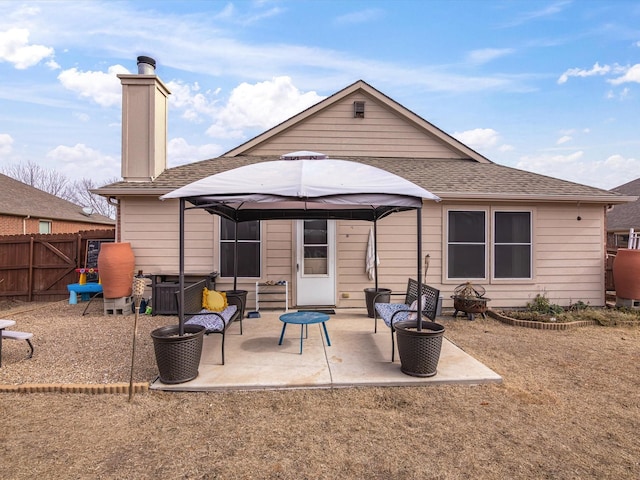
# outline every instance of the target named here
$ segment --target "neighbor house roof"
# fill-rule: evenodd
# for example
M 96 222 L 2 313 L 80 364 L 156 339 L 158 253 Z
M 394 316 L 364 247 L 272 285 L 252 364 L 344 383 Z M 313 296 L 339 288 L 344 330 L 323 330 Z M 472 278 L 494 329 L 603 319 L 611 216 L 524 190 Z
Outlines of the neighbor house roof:
M 607 230 L 612 231 L 627 231 L 631 228 L 638 230 L 640 229 L 640 199 L 626 204 L 615 206 L 612 210 L 607 213 Z M 640 178 L 614 188 L 610 191 L 623 195 L 632 196 L 640 196 Z
M 380 168 L 400 176 L 437 195 L 444 200 L 474 200 L 595 202 L 609 204 L 625 203 L 634 199 L 622 194 L 562 180 L 488 162 L 481 163 L 471 159 L 442 159 L 367 157 L 340 157 L 341 159 L 359 162 Z M 105 186 L 93 191 L 105 196 L 134 195 L 163 195 L 189 183 L 214 174 L 253 163 L 276 160 L 276 157 L 237 156 L 215 158 L 168 169 L 153 181 L 145 182 L 120 182 Z
M 38 189 L 0 173 L 0 214 L 25 217 L 43 218 L 76 222 L 114 225 L 114 220 L 98 214 L 87 215 L 83 213 L 82 207 L 61 198 Z

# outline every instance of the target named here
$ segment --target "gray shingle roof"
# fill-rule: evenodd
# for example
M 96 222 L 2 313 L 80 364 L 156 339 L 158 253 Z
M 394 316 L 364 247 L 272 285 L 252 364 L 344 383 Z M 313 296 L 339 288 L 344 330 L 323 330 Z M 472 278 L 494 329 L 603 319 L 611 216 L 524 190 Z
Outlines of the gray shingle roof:
M 633 202 L 615 206 L 614 209 L 607 213 L 607 230 L 612 231 L 627 231 L 631 228 L 638 230 L 640 229 L 640 199 Z M 637 179 L 612 189 L 612 192 L 629 196 L 640 196 L 640 178 Z
M 621 194 L 516 169 L 493 163 L 481 163 L 468 159 L 437 159 L 369 157 L 342 157 L 341 159 L 364 163 L 380 168 L 403 177 L 445 199 L 464 198 L 549 200 L 558 201 L 600 201 L 604 203 L 622 203 Z M 119 195 L 138 194 L 161 195 L 192 182 L 217 173 L 253 163 L 276 160 L 276 157 L 250 156 L 236 156 L 215 158 L 168 169 L 152 182 L 121 182 L 105 186 L 94 191 L 101 194 Z
M 114 220 L 104 216 L 96 214 L 89 216 L 82 214 L 82 207 L 2 174 L 0 174 L 0 214 L 61 220 L 86 223 L 105 224 L 115 224 Z

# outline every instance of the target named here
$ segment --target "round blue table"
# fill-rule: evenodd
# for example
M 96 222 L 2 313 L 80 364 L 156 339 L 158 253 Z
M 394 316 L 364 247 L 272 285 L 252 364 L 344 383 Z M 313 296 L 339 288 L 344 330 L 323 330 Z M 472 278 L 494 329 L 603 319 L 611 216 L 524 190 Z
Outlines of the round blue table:
M 287 324 L 297 324 L 301 325 L 300 342 L 300 354 L 302 354 L 303 344 L 303 333 L 306 325 L 308 333 L 308 325 L 311 324 L 322 323 L 328 347 L 331 345 L 325 322 L 329 320 L 329 315 L 324 313 L 309 311 L 301 311 L 299 312 L 295 312 L 283 314 L 278 318 L 283 322 L 283 326 L 279 342 L 281 346 L 283 339 Z

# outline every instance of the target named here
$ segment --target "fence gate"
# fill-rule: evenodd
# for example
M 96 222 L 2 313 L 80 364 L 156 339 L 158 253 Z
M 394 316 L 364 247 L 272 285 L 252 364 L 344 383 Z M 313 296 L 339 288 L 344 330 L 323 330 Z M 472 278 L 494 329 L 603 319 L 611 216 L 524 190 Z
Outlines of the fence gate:
M 98 241 L 113 241 L 115 237 L 115 229 L 110 230 L 101 230 L 83 231 L 76 234 L 43 234 L 0 236 L 0 300 L 41 301 L 55 301 L 68 298 L 67 284 L 78 282 L 78 275 L 74 270 L 86 266 L 88 246 Z

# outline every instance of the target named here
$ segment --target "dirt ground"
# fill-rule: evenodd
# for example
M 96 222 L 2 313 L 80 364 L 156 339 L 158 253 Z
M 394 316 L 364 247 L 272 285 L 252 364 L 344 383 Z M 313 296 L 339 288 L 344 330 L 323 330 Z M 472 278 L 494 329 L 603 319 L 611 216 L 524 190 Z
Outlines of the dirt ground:
M 640 327 L 593 327 L 562 331 L 535 330 L 505 325 L 490 318 L 471 321 L 442 319 L 448 338 L 504 377 L 501 385 L 469 386 L 442 386 L 207 393 L 137 393 L 129 404 L 127 394 L 0 393 L 0 465 L 3 479 L 61 478 L 200 479 L 530 479 L 640 478 Z M 10 310 L 0 311 L 0 317 L 17 320 L 16 329 L 35 333 L 36 355 L 25 361 L 26 342 L 4 341 L 0 385 L 32 383 L 98 383 L 129 382 L 133 317 L 104 317 L 99 301 L 82 317 L 85 304 L 73 305 L 60 302 L 46 305 L 12 305 Z M 149 332 L 157 326 L 167 324 L 167 317 L 139 317 L 135 381 L 151 381 L 157 374 Z

